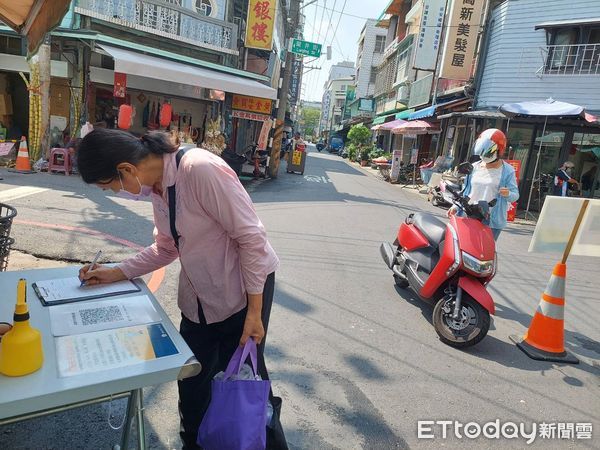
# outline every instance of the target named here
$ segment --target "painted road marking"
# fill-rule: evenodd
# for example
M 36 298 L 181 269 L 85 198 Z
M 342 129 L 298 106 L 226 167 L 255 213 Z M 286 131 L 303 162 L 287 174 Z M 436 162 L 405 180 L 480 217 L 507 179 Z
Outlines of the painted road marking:
M 41 193 L 50 189 L 46 188 L 43 188 L 28 186 L 19 187 L 0 191 L 0 202 L 6 202 L 14 200 L 28 196 Z
M 309 182 L 324 183 L 332 183 L 332 180 L 324 176 L 310 175 L 304 175 L 304 180 Z

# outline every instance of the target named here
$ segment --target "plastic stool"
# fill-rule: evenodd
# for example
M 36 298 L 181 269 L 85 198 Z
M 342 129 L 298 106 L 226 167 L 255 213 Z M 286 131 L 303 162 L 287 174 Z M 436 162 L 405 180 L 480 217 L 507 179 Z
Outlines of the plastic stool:
M 50 152 L 50 159 L 49 163 L 48 172 L 62 172 L 66 174 L 66 175 L 70 175 L 71 167 L 70 160 L 70 156 L 68 150 L 63 148 L 52 148 Z

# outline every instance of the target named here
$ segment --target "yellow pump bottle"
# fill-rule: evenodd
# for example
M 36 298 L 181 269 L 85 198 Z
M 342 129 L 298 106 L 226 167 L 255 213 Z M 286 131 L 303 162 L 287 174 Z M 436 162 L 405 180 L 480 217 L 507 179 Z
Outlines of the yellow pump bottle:
M 20 279 L 17 288 L 17 299 L 14 316 L 14 321 L 13 328 L 5 334 L 0 342 L 0 373 L 9 376 L 21 376 L 29 374 L 39 369 L 43 363 L 43 353 L 41 332 L 30 326 L 28 306 L 26 302 L 26 294 L 27 284 L 25 279 Z

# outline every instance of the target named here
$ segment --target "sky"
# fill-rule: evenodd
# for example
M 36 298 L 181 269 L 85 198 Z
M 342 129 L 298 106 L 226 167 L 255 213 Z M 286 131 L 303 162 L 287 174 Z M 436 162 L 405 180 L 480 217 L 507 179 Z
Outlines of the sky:
M 320 70 L 309 70 L 305 68 L 303 79 L 301 99 L 312 101 L 321 101 L 323 92 L 323 86 L 327 79 L 331 65 L 344 60 L 356 61 L 359 34 L 367 18 L 378 18 L 383 10 L 388 4 L 390 0 L 317 0 L 316 3 L 307 6 L 301 10 L 306 17 L 304 29 L 304 39 L 313 42 L 323 44 L 322 57 L 314 62 L 314 58 L 304 57 L 304 66 L 315 67 L 320 67 Z M 330 44 L 332 48 L 332 57 L 331 61 L 326 61 L 326 48 Z M 304 0 L 305 5 L 311 0 Z

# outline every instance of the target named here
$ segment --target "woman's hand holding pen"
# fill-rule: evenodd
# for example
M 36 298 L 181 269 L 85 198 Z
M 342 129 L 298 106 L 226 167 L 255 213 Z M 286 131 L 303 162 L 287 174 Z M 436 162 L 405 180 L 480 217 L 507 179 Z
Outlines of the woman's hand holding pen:
M 126 280 L 127 278 L 123 272 L 117 267 L 112 267 L 95 264 L 92 270 L 91 268 L 91 264 L 87 264 L 80 269 L 79 274 L 79 279 L 87 285 L 93 285 L 116 282 Z

